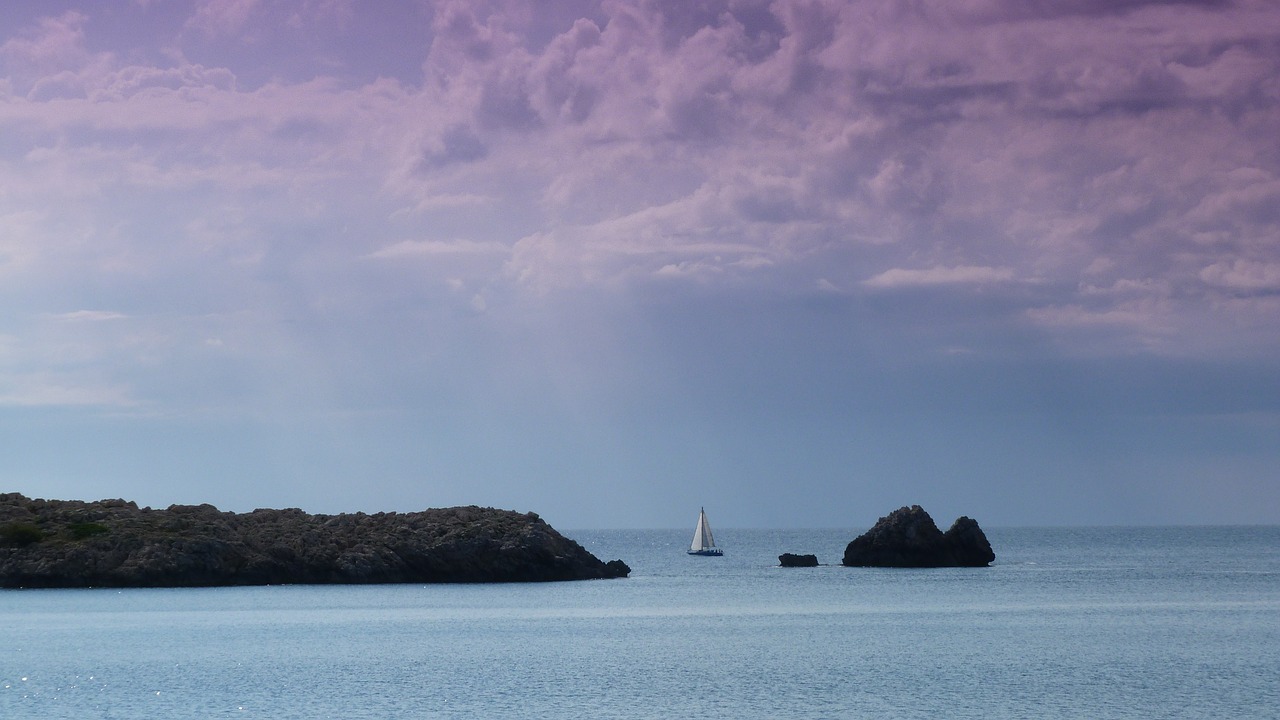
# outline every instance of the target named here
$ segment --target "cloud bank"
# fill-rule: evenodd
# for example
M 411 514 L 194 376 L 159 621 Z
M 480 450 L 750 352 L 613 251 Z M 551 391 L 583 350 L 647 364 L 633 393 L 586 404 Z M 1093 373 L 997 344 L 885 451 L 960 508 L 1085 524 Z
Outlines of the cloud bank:
M 459 387 L 498 387 L 527 399 L 522 381 L 548 383 L 581 412 L 611 396 L 612 363 L 654 366 L 666 303 L 728 309 L 725 323 L 761 298 L 825 309 L 802 322 L 854 324 L 885 339 L 880 359 L 1036 356 L 1270 362 L 1280 348 L 1280 12 L 1267 0 L 1031 3 L 1014 0 L 707 0 L 703 3 L 481 0 L 369 5 L 339 0 L 187 0 L 103 5 L 24 4 L 0 25 L 0 333 L 0 395 L 8 405 L 112 405 L 131 413 L 277 412 L 301 406 L 332 411 L 451 401 Z M 583 333 L 606 360 L 576 356 Z

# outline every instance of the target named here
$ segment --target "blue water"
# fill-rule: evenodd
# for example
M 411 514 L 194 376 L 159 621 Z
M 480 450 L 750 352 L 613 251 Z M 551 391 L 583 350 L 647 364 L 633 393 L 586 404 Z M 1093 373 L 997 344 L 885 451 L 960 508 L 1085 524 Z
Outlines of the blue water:
M 989 529 L 998 562 L 988 569 L 896 570 L 842 568 L 838 560 L 855 531 L 717 531 L 724 558 L 687 557 L 685 530 L 568 532 L 603 559 L 624 558 L 634 570 L 627 580 L 529 585 L 289 587 L 152 590 L 0 591 L 0 718 L 549 718 L 1274 718 L 1280 715 L 1280 527 L 1247 528 Z M 823 567 L 788 569 L 775 567 L 780 552 L 817 553 Z

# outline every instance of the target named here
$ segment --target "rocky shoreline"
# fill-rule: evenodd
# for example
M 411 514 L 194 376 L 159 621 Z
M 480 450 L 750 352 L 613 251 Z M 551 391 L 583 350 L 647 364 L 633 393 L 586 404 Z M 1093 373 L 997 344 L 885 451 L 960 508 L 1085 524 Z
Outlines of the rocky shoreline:
M 17 493 L 0 494 L 0 588 L 146 587 L 182 587 L 291 584 L 442 583 L 535 582 L 627 577 L 630 570 L 620 559 L 604 563 L 571 539 L 565 538 L 535 514 L 469 506 L 404 513 L 313 515 L 298 509 L 261 509 L 246 513 L 223 512 L 211 505 L 174 505 L 164 509 L 141 508 L 126 500 L 74 501 L 31 499 Z

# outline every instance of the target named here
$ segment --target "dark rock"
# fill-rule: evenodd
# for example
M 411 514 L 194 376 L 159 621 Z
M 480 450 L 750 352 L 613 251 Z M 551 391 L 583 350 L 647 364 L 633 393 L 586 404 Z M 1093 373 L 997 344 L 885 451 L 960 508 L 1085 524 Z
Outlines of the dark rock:
M 619 559 L 606 564 L 534 515 L 474 506 L 408 513 L 311 515 L 297 509 L 255 511 L 243 514 L 221 512 L 209 504 L 154 510 L 118 499 L 98 502 L 32 500 L 16 493 L 0 494 L 0 587 L 163 587 L 321 583 L 366 583 L 525 582 L 627 577 L 631 569 Z
M 944 536 L 948 543 L 952 547 L 957 566 L 968 567 L 985 567 L 995 560 L 995 555 L 990 543 L 976 521 L 966 516 L 961 516 L 952 525 Z
M 848 544 L 842 562 L 846 566 L 903 567 L 915 568 L 928 567 L 985 567 L 995 560 L 995 555 L 985 535 L 976 522 L 968 517 L 960 517 L 945 534 L 940 531 L 930 516 L 918 505 L 901 508 L 880 519 L 871 529 Z
M 815 567 L 819 565 L 816 555 L 812 554 L 807 554 L 801 555 L 789 553 L 785 553 L 779 556 L 779 563 L 781 567 Z

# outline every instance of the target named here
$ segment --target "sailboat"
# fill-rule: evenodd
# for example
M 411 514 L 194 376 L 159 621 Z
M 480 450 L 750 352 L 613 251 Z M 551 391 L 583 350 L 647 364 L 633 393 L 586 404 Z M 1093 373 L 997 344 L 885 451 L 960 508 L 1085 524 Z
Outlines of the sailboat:
M 707 556 L 723 556 L 723 551 L 716 547 L 704 508 L 700 512 L 691 545 L 687 554 Z

